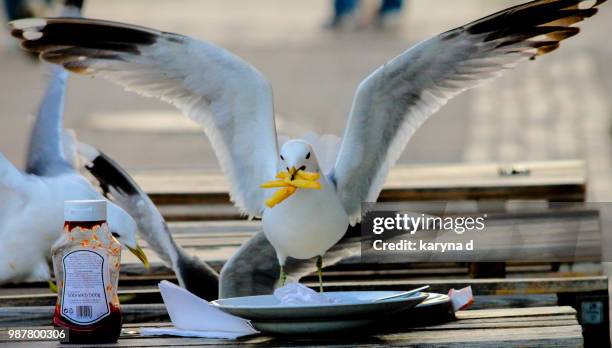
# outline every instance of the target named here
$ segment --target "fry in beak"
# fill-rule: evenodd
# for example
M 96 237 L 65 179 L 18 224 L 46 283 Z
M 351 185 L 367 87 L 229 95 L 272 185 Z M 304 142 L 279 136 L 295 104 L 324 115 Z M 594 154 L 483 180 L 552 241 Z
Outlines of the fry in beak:
M 270 181 L 259 186 L 262 188 L 276 188 L 287 187 L 287 183 L 283 180 L 273 180 L 275 181 Z
M 292 185 L 298 188 L 309 189 L 320 189 L 321 187 L 319 182 L 315 181 L 310 181 L 302 179 L 296 179 L 292 181 L 291 180 Z
M 265 203 L 270 208 L 272 208 L 285 200 L 295 193 L 298 188 L 303 189 L 321 189 L 321 185 L 318 181 L 320 178 L 320 174 L 298 170 L 294 166 L 286 171 L 279 172 L 276 176 L 277 180 L 269 181 L 259 186 L 264 189 L 279 188 Z
M 268 207 L 272 208 L 286 199 L 290 196 L 296 191 L 296 187 L 285 187 L 277 191 L 265 202 Z
M 306 172 L 302 170 L 301 170 L 297 172 L 297 177 L 304 180 L 311 181 L 315 181 L 320 179 L 320 173 L 316 172 Z

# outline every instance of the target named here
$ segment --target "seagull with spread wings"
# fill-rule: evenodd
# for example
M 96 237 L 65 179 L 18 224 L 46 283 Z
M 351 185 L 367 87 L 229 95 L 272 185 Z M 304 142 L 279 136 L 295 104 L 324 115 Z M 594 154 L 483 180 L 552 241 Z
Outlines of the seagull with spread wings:
M 415 132 L 426 120 L 453 97 L 501 74 L 519 63 L 555 51 L 563 40 L 576 35 L 579 31 L 575 24 L 596 14 L 597 8 L 606 0 L 536 0 L 504 10 L 421 42 L 380 67 L 362 82 L 356 92 L 345 133 L 334 165 L 330 173 L 323 173 L 317 159 L 327 154 L 316 153 L 308 141 L 290 140 L 278 151 L 271 88 L 261 73 L 238 57 L 215 45 L 188 37 L 133 25 L 100 20 L 66 18 L 28 19 L 11 22 L 12 35 L 22 40 L 22 48 L 39 53 L 43 60 L 60 65 L 73 72 L 104 77 L 142 95 L 159 98 L 176 106 L 192 119 L 200 123 L 211 142 L 223 171 L 229 179 L 231 200 L 245 213 L 252 217 L 262 217 L 264 234 L 275 249 L 283 277 L 286 258 L 307 259 L 318 257 L 317 268 L 321 268 L 321 256 L 341 239 L 349 226 L 361 221 L 361 202 L 376 202 L 388 173 Z M 268 188 L 279 189 L 272 196 Z

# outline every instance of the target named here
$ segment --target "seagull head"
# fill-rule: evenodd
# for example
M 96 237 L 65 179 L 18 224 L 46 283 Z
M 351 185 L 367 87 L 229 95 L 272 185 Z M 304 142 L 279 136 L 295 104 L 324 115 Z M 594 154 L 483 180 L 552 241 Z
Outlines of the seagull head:
M 287 171 L 282 171 L 276 175 L 276 180 L 270 181 L 263 184 L 259 187 L 266 189 L 273 188 L 278 188 L 280 189 L 265 202 L 268 207 L 272 208 L 285 200 L 295 193 L 297 189 L 321 189 L 321 185 L 318 181 L 320 178 L 318 161 L 315 156 L 312 146 L 308 143 L 302 140 L 292 140 L 283 145 L 280 152 L 280 156 L 281 166 Z
M 313 149 L 311 145 L 305 141 L 301 140 L 291 140 L 283 145 L 280 152 L 281 167 L 285 169 L 293 176 L 299 171 L 314 173 L 318 173 L 320 169 Z
M 109 202 L 108 207 L 108 214 L 107 221 L 110 231 L 115 238 L 132 253 L 148 268 L 149 264 L 147 257 L 142 248 L 138 245 L 136 236 L 137 232 L 137 225 L 133 218 L 126 212 L 118 206 Z

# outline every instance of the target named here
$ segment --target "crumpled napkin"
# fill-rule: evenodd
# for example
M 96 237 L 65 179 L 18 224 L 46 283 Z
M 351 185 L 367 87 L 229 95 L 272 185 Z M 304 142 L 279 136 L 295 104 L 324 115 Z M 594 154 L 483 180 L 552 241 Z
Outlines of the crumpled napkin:
M 474 299 L 471 286 L 458 290 L 453 289 L 455 288 L 449 290 L 448 295 L 450 298 L 453 309 L 455 312 L 457 311 L 466 309 L 474 303 Z
M 299 283 L 290 283 L 275 290 L 274 295 L 281 303 L 283 305 L 305 305 L 328 304 L 340 303 L 341 301 L 337 299 L 332 299 L 328 297 L 323 293 L 317 292 Z
M 140 328 L 140 334 L 144 336 L 171 335 L 175 336 L 232 339 L 240 337 L 260 333 L 253 328 L 249 321 L 226 313 L 215 307 L 206 301 L 189 292 L 185 289 L 167 281 L 161 281 L 159 286 L 164 303 L 174 327 L 168 328 Z

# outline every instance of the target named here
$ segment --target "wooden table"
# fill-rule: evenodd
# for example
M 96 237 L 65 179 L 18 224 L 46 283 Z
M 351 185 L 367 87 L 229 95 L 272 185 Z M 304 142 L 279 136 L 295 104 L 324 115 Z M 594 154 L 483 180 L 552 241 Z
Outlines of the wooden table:
M 457 321 L 436 326 L 407 329 L 360 339 L 350 338 L 339 341 L 286 340 L 267 337 L 256 337 L 239 341 L 227 341 L 175 338 L 145 338 L 125 333 L 118 346 L 253 345 L 344 345 L 383 346 L 387 345 L 450 346 L 579 346 L 607 335 L 607 278 L 598 276 L 600 271 L 594 273 L 560 272 L 551 269 L 550 265 L 510 265 L 507 270 L 508 279 L 469 279 L 465 265 L 449 264 L 389 266 L 358 264 L 349 259 L 326 272 L 328 290 L 406 290 L 425 284 L 432 285 L 431 291 L 445 292 L 449 289 L 472 286 L 477 302 L 473 308 L 485 309 L 459 312 Z M 482 200 L 497 200 L 584 201 L 586 178 L 583 161 L 536 162 L 536 163 L 428 166 L 401 166 L 393 169 L 381 197 L 381 201 Z M 218 269 L 242 242 L 260 230 L 260 222 L 243 220 L 228 201 L 227 184 L 220 173 L 182 172 L 143 172 L 135 178 L 152 197 L 166 218 L 185 221 L 169 224 L 177 243 Z M 153 253 L 149 252 L 153 267 L 147 271 L 128 253 L 123 254 L 120 293 L 126 299 L 124 308 L 125 329 L 132 329 L 169 320 L 156 285 L 160 279 L 176 279 Z M 47 325 L 52 314 L 55 295 L 50 293 L 46 284 L 0 288 L 0 346 L 6 327 Z M 564 231 L 555 228 L 560 213 L 589 227 L 585 232 L 579 260 L 589 261 L 596 259 L 600 240 L 597 214 L 578 212 L 553 212 L 551 216 L 511 215 L 502 212 L 502 219 L 512 218 L 520 225 L 528 226 L 543 246 L 566 247 L 549 241 L 571 240 Z M 579 328 L 577 318 L 584 321 L 583 304 L 599 304 L 602 320 Z M 55 346 L 55 342 L 38 342 L 39 346 Z M 305 278 L 305 285 L 315 285 L 312 278 Z M 496 228 L 499 233 L 504 233 L 504 223 Z M 514 170 L 516 175 L 500 175 Z
M 161 337 L 141 337 L 138 332 L 141 326 L 166 326 L 170 324 L 127 324 L 118 343 L 110 346 L 117 347 L 174 347 L 197 346 L 300 346 L 356 346 L 379 347 L 389 346 L 436 347 L 583 347 L 582 330 L 576 319 L 576 312 L 573 308 L 564 306 L 515 309 L 493 309 L 461 311 L 456 313 L 457 320 L 438 325 L 413 328 L 387 328 L 387 333 L 377 334 L 361 337 L 336 335 L 329 339 L 321 338 L 292 338 L 257 336 L 236 341 L 193 338 Z M 53 341 L 23 342 L 8 341 L 5 329 L 0 329 L 0 345 L 7 344 L 16 347 L 53 347 L 59 344 Z

